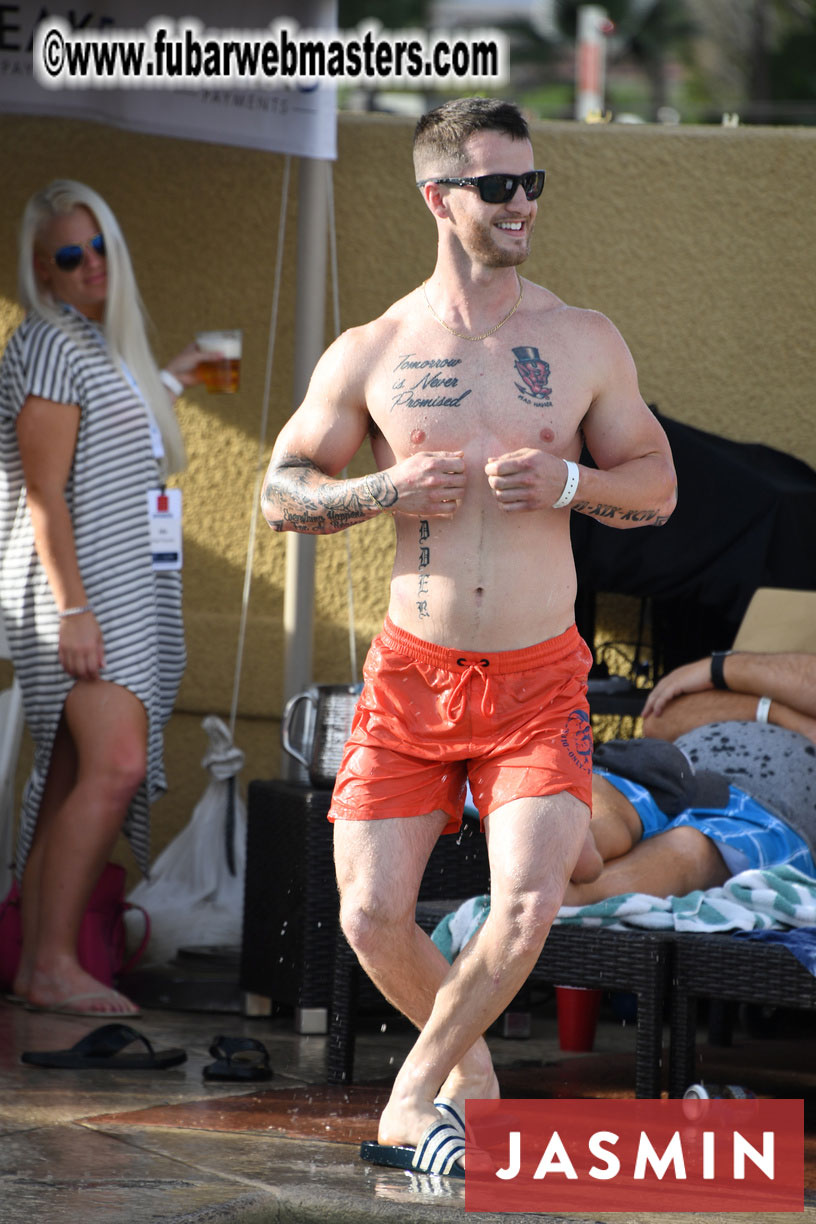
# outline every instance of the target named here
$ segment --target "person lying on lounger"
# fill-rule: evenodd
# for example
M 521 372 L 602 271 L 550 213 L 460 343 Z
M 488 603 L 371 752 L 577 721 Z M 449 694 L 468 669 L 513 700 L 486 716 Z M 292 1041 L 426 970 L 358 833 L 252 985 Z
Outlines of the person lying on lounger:
M 729 720 L 768 722 L 800 733 L 816 743 L 816 654 L 800 652 L 765 653 L 746 651 L 720 652 L 675 669 L 659 680 L 647 699 L 643 713 L 643 735 L 670 740 L 694 728 L 716 721 Z
M 614 741 L 596 746 L 593 761 L 593 817 L 590 831 L 562 904 L 578 907 L 624 893 L 641 892 L 656 896 L 680 896 L 719 885 L 742 870 L 790 864 L 816 879 L 816 746 L 799 732 L 765 722 L 723 721 L 705 724 L 679 736 L 674 743 L 653 738 Z

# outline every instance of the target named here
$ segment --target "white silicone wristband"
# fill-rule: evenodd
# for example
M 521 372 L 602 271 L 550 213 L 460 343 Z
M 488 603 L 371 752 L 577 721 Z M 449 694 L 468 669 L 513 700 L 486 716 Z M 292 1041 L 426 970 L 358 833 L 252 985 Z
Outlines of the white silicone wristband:
M 163 384 L 176 398 L 182 394 L 184 387 L 180 380 L 170 371 L 166 369 L 162 369 L 159 373 L 160 379 Z
M 567 476 L 565 484 L 561 494 L 557 500 L 553 504 L 552 509 L 558 509 L 567 506 L 573 499 L 578 488 L 579 478 L 579 469 L 577 464 L 568 460 L 564 460 L 567 468 Z
M 762 696 L 758 701 L 755 718 L 756 721 L 762 723 L 768 723 L 769 717 L 769 713 L 772 702 L 771 698 L 767 696 Z

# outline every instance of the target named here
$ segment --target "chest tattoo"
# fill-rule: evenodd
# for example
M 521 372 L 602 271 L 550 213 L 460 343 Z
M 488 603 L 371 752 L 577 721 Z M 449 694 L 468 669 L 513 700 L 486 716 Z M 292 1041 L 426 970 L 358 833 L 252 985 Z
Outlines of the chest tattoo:
M 550 365 L 541 358 L 538 348 L 533 346 L 519 346 L 512 349 L 515 360 L 514 366 L 516 373 L 524 383 L 514 382 L 523 402 L 530 404 L 548 404 L 553 390 L 549 385 Z
M 401 355 L 394 372 L 395 377 L 392 387 L 391 411 L 397 407 L 422 408 L 458 407 L 471 392 L 472 388 L 462 386 L 453 370 L 462 363 L 459 358 L 422 358 L 412 353 Z

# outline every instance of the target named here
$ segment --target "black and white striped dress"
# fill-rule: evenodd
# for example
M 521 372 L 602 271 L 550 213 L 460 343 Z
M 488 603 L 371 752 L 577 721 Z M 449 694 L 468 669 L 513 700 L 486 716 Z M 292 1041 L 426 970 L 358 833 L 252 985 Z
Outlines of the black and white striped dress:
M 162 730 L 172 711 L 185 663 L 180 571 L 153 571 L 146 491 L 159 485 L 159 468 L 151 447 L 150 426 L 144 402 L 110 358 L 100 328 L 76 312 L 66 312 L 62 326 L 30 314 L 11 337 L 0 364 L 0 602 L 15 668 L 22 689 L 26 720 L 35 744 L 34 766 L 24 792 L 16 865 L 19 876 L 30 848 L 61 710 L 74 681 L 58 662 L 59 619 L 54 599 L 35 548 L 16 434 L 15 420 L 28 394 L 80 407 L 81 414 L 73 464 L 66 491 L 84 586 L 104 637 L 106 665 L 102 678 L 126 687 L 140 699 L 149 715 L 147 778 L 132 802 L 124 828 L 140 868 L 147 874 L 150 856 L 149 805 L 166 790 Z

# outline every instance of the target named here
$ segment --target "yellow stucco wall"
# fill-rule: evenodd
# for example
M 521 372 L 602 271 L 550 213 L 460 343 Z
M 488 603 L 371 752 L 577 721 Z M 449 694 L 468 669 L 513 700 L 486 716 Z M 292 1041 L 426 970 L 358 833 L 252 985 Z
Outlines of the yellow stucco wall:
M 813 286 L 816 281 L 816 132 L 808 129 L 591 127 L 559 123 L 534 127 L 535 162 L 548 170 L 532 256 L 524 271 L 572 303 L 597 308 L 615 320 L 636 356 L 643 395 L 670 416 L 732 438 L 768 443 L 816 465 L 814 428 Z M 189 394 L 180 411 L 191 463 L 181 481 L 185 496 L 185 607 L 190 663 L 167 739 L 171 794 L 156 809 L 156 850 L 186 822 L 203 788 L 201 718 L 230 708 L 261 412 L 284 159 L 278 155 L 131 133 L 80 121 L 2 116 L 0 120 L 0 252 L 0 342 L 15 322 L 16 230 L 25 199 L 53 176 L 87 180 L 110 201 L 128 238 L 142 294 L 155 327 L 157 357 L 166 359 L 201 327 L 243 327 L 245 350 L 242 389 L 235 397 Z M 339 157 L 334 171 L 341 325 L 346 328 L 374 316 L 431 272 L 435 247 L 434 226 L 411 182 L 410 120 L 372 115 L 342 115 L 339 124 Z M 261 526 L 257 543 L 236 741 L 248 752 L 244 779 L 276 775 L 282 687 L 282 605 L 285 541 Z M 353 558 L 358 654 L 381 621 L 387 594 L 390 523 L 383 519 L 318 543 L 314 676 L 322 683 L 348 680 L 346 547 Z M 297 165 L 289 203 L 267 449 L 292 407 L 293 318 L 296 287 Z

